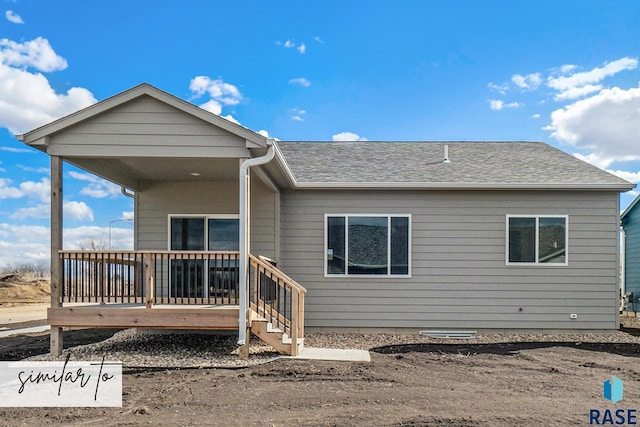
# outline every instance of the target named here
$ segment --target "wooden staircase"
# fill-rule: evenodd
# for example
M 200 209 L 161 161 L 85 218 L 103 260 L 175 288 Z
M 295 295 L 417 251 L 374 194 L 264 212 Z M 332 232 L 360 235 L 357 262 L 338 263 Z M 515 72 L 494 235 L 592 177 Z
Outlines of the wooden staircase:
M 297 355 L 302 350 L 304 339 L 304 298 L 307 290 L 277 268 L 274 261 L 264 257 L 257 257 L 250 255 L 250 278 L 249 282 L 250 308 L 249 326 L 252 333 L 264 342 L 270 345 L 280 353 L 286 355 Z

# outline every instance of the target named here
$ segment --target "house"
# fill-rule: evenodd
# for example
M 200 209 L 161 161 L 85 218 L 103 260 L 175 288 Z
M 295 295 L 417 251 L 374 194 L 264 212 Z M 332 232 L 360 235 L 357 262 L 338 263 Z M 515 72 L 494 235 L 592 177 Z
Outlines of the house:
M 623 263 L 622 274 L 622 293 L 625 294 L 633 293 L 633 295 L 627 298 L 628 305 L 622 309 L 635 312 L 640 311 L 640 209 L 637 207 L 640 196 L 637 196 L 621 214 Z
M 63 326 L 237 329 L 241 345 L 252 332 L 284 353 L 295 354 L 301 346 L 305 327 L 354 331 L 414 331 L 422 329 L 559 330 L 613 330 L 617 328 L 619 220 L 619 194 L 634 185 L 540 142 L 283 142 L 271 140 L 146 84 L 141 85 L 20 136 L 21 141 L 51 155 L 52 185 L 52 305 L 48 312 L 53 354 L 61 352 Z M 62 161 L 119 184 L 135 201 L 134 251 L 62 251 Z

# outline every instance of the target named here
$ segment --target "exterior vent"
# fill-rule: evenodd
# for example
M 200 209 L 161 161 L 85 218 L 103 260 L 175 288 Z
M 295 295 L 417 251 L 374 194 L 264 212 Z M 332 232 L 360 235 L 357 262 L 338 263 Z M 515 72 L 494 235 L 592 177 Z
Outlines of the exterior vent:
M 441 162 L 446 164 L 450 163 L 449 156 L 449 152 L 448 145 L 444 145 L 443 161 Z

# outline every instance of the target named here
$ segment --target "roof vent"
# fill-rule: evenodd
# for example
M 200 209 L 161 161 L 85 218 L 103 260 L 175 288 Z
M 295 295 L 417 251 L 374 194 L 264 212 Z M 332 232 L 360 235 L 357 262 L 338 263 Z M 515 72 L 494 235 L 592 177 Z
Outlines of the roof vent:
M 443 161 L 441 162 L 446 164 L 450 163 L 449 156 L 449 154 L 448 145 L 444 145 Z

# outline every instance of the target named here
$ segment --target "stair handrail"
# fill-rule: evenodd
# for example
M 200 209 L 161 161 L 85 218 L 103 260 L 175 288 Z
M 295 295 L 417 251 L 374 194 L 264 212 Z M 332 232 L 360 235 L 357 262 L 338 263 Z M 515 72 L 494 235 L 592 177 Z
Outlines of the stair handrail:
M 250 254 L 250 259 L 267 270 L 271 273 L 277 276 L 282 280 L 286 282 L 286 284 L 295 289 L 299 292 L 304 294 L 308 291 L 306 289 L 276 267 L 267 262 L 263 261 L 254 255 Z

